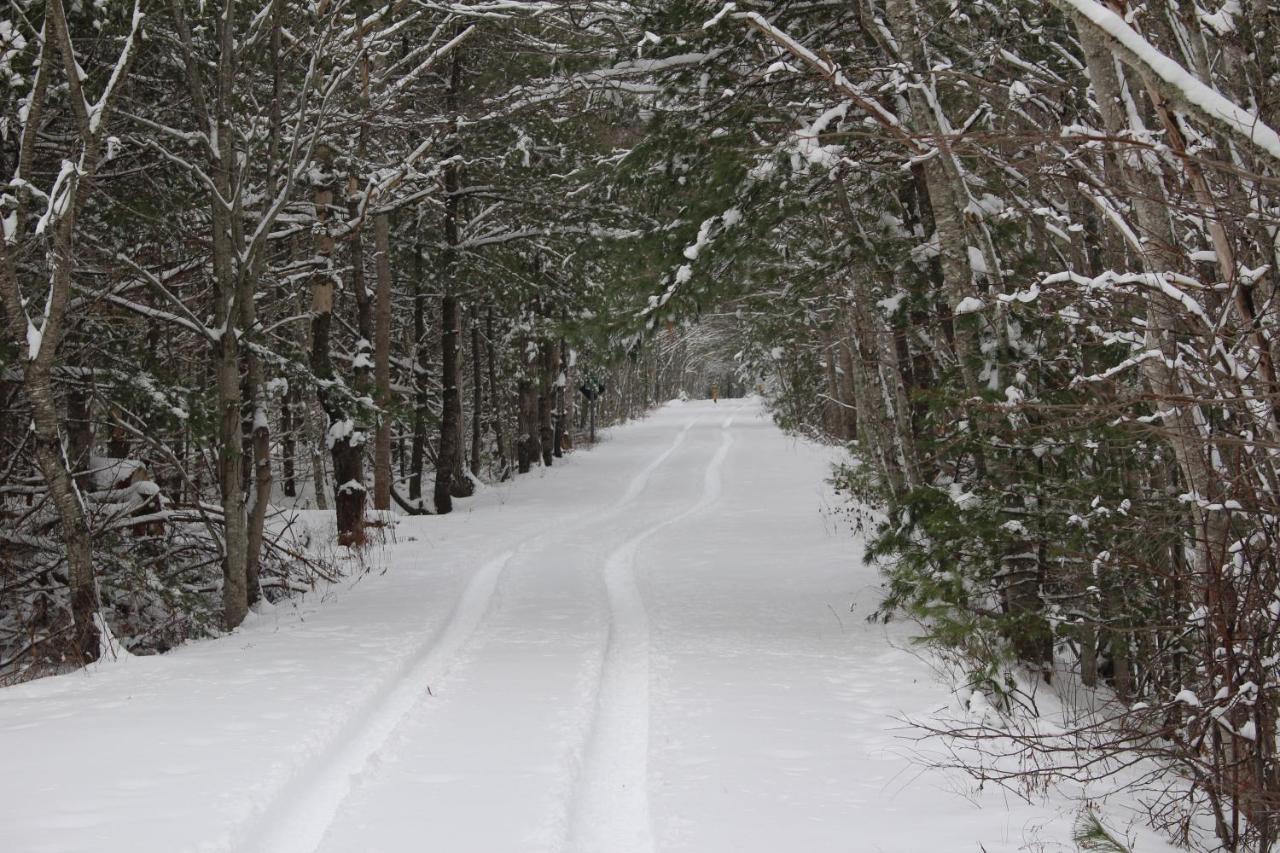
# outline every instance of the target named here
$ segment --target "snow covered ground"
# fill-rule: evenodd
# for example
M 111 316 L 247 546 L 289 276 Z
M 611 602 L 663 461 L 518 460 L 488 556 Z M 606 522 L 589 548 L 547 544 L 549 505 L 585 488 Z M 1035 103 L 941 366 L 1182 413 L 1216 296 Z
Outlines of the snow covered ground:
M 756 400 L 671 404 L 558 467 L 482 493 L 449 517 L 403 519 L 391 545 L 370 555 L 368 575 L 255 617 L 231 636 L 188 645 L 162 657 L 121 659 L 82 672 L 0 690 L 0 849 L 9 853 L 286 853 L 390 851 L 563 851 L 573 853 L 802 851 L 963 851 L 1068 850 L 1077 805 L 1060 798 L 1029 804 L 911 761 L 899 716 L 926 714 L 955 701 L 927 663 L 908 650 L 909 626 L 868 624 L 879 586 L 823 483 L 834 451 L 785 437 L 764 417 Z M 1141 832 L 1135 850 L 1166 849 Z

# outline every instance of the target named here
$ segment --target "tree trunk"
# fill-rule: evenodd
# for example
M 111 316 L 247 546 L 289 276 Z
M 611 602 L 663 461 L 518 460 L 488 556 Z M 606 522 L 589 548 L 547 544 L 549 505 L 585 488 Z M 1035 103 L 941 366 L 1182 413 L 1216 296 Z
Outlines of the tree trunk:
M 281 438 L 283 489 L 284 495 L 291 498 L 297 497 L 296 470 L 297 440 L 296 435 L 299 424 L 296 412 L 301 399 L 295 383 L 291 383 L 281 402 Z
M 455 457 L 453 464 L 453 476 L 451 486 L 451 493 L 454 498 L 464 498 L 474 494 L 475 488 L 470 472 L 467 466 L 465 432 L 464 381 L 462 345 L 461 310 L 459 306 L 458 315 L 459 322 L 455 330 L 455 371 L 454 384 L 458 394 L 458 411 L 456 421 Z
M 379 214 L 374 218 L 377 286 L 376 300 L 374 356 L 375 368 L 375 399 L 379 408 L 374 451 L 374 509 L 380 511 L 390 511 L 390 494 L 392 477 L 391 436 L 392 421 L 390 407 L 393 401 L 390 384 L 391 319 L 392 275 L 390 263 L 389 230 L 387 214 Z
M 470 469 L 474 475 L 480 472 L 483 410 L 483 382 L 480 335 L 478 318 L 473 311 L 470 315 L 470 342 L 472 361 L 472 387 L 471 448 Z
M 318 395 L 327 419 L 326 442 L 330 450 L 334 471 L 336 520 L 339 545 L 355 547 L 364 544 L 364 509 L 366 496 L 360 447 L 362 441 L 349 408 L 352 404 L 336 383 L 330 352 L 330 336 L 333 317 L 335 289 L 331 259 L 335 242 L 327 227 L 334 196 L 331 152 L 325 149 L 318 152 L 317 165 L 324 182 L 316 187 L 314 196 L 317 225 L 317 254 L 325 262 L 312 279 L 312 338 L 311 369 L 320 383 Z
M 570 348 L 566 347 L 562 354 L 565 361 L 564 371 L 565 381 L 562 391 L 562 422 L 564 426 L 564 432 L 563 445 L 565 450 L 573 450 L 573 445 L 575 416 L 576 388 L 575 368 L 576 364 L 576 353 Z
M 415 246 L 413 267 L 414 331 L 414 351 L 416 355 L 414 366 L 414 399 L 409 487 L 409 500 L 421 502 L 422 496 L 422 485 L 427 439 L 427 417 L 429 402 L 427 379 L 431 362 L 426 336 L 427 294 L 424 281 L 422 246 Z
M 443 382 L 441 422 L 434 491 L 434 503 L 438 515 L 452 512 L 452 496 L 456 465 L 460 456 L 459 440 L 460 436 L 461 398 L 457 382 L 458 374 L 458 350 L 457 341 L 460 319 L 457 298 L 447 291 L 442 300 L 441 319 L 441 369 Z
M 848 441 L 856 441 L 859 437 L 858 415 L 860 402 L 857 398 L 853 362 L 853 355 L 848 339 L 841 325 L 838 332 L 840 339 L 837 344 L 840 363 L 840 376 L 841 399 L 844 404 L 841 408 L 843 437 Z
M 82 492 L 92 490 L 91 461 L 93 437 L 90 399 L 84 388 L 74 383 L 67 391 L 67 460 L 77 488 Z
M 442 408 L 434 494 L 434 501 L 437 513 L 444 514 L 452 511 L 452 497 L 470 494 L 469 483 L 463 470 L 462 409 L 460 382 L 459 343 L 461 315 L 457 295 L 459 221 L 461 200 L 458 193 L 461 187 L 460 142 L 455 130 L 448 143 L 443 183 L 445 191 L 443 233 L 445 247 L 441 267 L 442 290 L 440 346 L 441 350 Z M 462 51 L 456 50 L 452 53 L 446 93 L 446 111 L 457 116 L 462 69 Z
M 510 457 L 507 446 L 504 426 L 506 414 L 503 402 L 504 398 L 497 380 L 497 361 L 493 310 L 489 308 L 486 318 L 486 347 L 491 414 L 498 461 L 498 480 L 505 480 L 510 474 Z
M 30 180 L 38 130 L 43 128 L 42 114 L 54 67 L 59 65 L 53 54 L 60 53 L 69 97 L 78 107 L 78 161 L 61 187 L 58 203 L 50 200 L 46 222 L 53 245 L 47 247 L 50 269 L 43 319 L 38 327 L 29 316 L 16 260 L 23 255 L 26 230 L 25 191 L 17 191 L 17 210 L 7 207 L 0 248 L 0 299 L 15 349 L 22 353 L 22 385 L 32 409 L 30 427 L 36 464 L 44 478 L 61 525 L 67 563 L 73 631 L 70 654 L 83 664 L 99 656 L 98 604 L 90 530 L 83 505 L 67 463 L 52 381 L 57 352 L 65 333 L 75 260 L 76 217 L 92 185 L 114 102 L 104 94 L 91 120 L 85 113 L 86 101 L 62 0 L 49 0 L 45 7 L 40 57 L 22 113 L 9 129 L 21 132 L 11 187 Z M 117 80 L 125 74 L 135 52 L 123 54 L 117 67 Z M 133 48 L 135 31 L 127 43 Z
M 536 348 L 526 339 L 522 343 L 520 354 L 520 374 L 517 387 L 518 401 L 518 419 L 517 460 L 519 473 L 528 473 L 540 454 L 538 434 L 538 404 L 532 376 L 532 370 L 535 359 L 530 356 L 531 351 L 536 352 Z
M 262 364 L 253 348 L 245 345 L 242 351 L 244 361 L 242 399 L 250 404 L 243 412 L 242 440 L 246 445 L 246 460 L 252 459 L 251 475 L 254 486 L 248 509 L 246 538 L 245 579 L 247 602 L 250 606 L 261 598 L 260 561 L 265 532 L 265 521 L 272 490 L 271 442 Z M 269 113 L 271 139 L 270 164 L 277 161 L 281 125 L 280 106 L 283 2 L 275 0 L 271 8 L 272 23 L 270 45 L 273 92 Z M 240 269 L 236 287 L 240 326 L 246 336 L 255 336 L 258 332 L 256 297 L 257 284 L 261 279 L 266 257 L 260 253 L 253 259 L 250 270 Z M 231 219 L 233 246 L 244 247 L 243 220 L 237 216 Z M 268 177 L 267 197 L 274 197 L 277 189 L 277 175 L 273 170 Z
M 897 498 L 906 493 L 906 481 L 894 439 L 895 429 L 879 371 L 870 367 L 879 363 L 877 351 L 871 348 L 875 338 L 875 332 L 867 326 L 869 312 L 865 311 L 865 302 L 855 296 L 848 310 L 848 339 L 850 350 L 848 368 L 853 378 L 854 395 L 857 402 L 859 437 L 865 441 L 869 452 L 878 458 L 891 492 Z
M 327 439 L 327 431 L 325 427 L 326 418 L 322 410 L 317 413 L 314 406 L 308 406 L 308 431 L 310 439 L 311 468 L 313 489 L 316 502 L 316 508 L 323 511 L 328 509 L 327 486 L 323 448 Z
M 248 508 L 245 537 L 245 579 L 246 603 L 250 606 L 260 599 L 260 559 L 265 530 L 265 519 L 271 495 L 272 475 L 270 452 L 270 434 L 261 363 L 250 346 L 243 346 L 244 370 L 242 400 L 250 404 L 243 409 L 241 431 L 242 451 L 252 463 L 250 471 L 253 484 L 252 497 Z M 258 275 L 241 275 L 237 285 L 237 300 L 240 312 L 239 322 L 246 335 L 252 335 L 257 326 L 254 292 Z M 237 226 L 232 230 L 237 244 L 244 243 Z M 247 491 L 247 481 L 241 485 Z
M 246 561 L 245 576 L 247 603 L 251 605 L 261 598 L 260 571 L 261 551 L 265 533 L 265 521 L 270 499 L 273 479 L 270 452 L 270 434 L 258 360 L 251 353 L 246 356 L 250 363 L 247 385 L 252 391 L 252 408 L 253 416 L 249 423 L 250 430 L 254 485 L 252 505 L 248 514 L 246 540 Z
M 223 592 L 224 623 L 227 629 L 235 628 L 243 621 L 248 605 L 246 563 L 249 525 L 245 516 L 244 465 L 245 453 L 241 411 L 243 401 L 239 367 L 240 317 L 235 305 L 238 294 L 235 265 L 237 256 L 231 212 L 216 199 L 211 199 L 212 237 L 212 256 L 215 290 L 214 326 L 221 332 L 212 345 L 219 417 L 218 448 L 218 473 L 221 504 L 224 517 Z M 214 179 L 220 195 L 230 199 L 232 187 L 229 107 L 224 97 L 219 97 L 216 107 L 220 149 L 213 165 Z M 229 54 L 231 48 L 233 19 L 219 20 L 221 51 Z M 230 57 L 219 56 L 219 83 L 228 82 L 231 76 Z
M 566 350 L 565 340 L 561 338 L 556 347 L 556 351 L 553 380 L 554 432 L 553 438 L 554 456 L 563 457 L 566 433 L 565 406 L 567 379 L 565 374 Z
M 244 504 L 243 463 L 244 452 L 240 411 L 241 395 L 236 340 L 235 334 L 224 334 L 214 346 L 217 394 L 219 409 L 219 438 L 218 471 L 222 510 L 224 515 L 223 600 L 224 622 L 227 629 L 235 628 L 244 620 L 248 606 L 246 564 L 248 537 L 248 527 Z M 219 299 L 219 309 L 225 321 L 231 299 Z
M 544 466 L 551 466 L 553 462 L 555 432 L 552 425 L 553 413 L 553 376 L 558 362 L 553 345 L 544 341 L 539 348 L 539 363 L 540 371 L 539 394 L 537 403 L 538 411 L 538 431 L 542 458 Z
M 819 330 L 819 337 L 822 347 L 822 364 L 826 381 L 826 397 L 822 406 L 823 431 L 830 437 L 842 437 L 842 404 L 835 361 L 836 357 L 835 346 L 829 329 L 824 328 Z
M 934 113 L 930 93 L 933 88 L 932 72 L 924 50 L 917 19 L 908 0 L 887 0 L 885 7 L 886 19 L 902 53 L 902 59 L 916 78 L 908 93 L 911 111 L 910 122 L 914 130 L 930 135 L 939 152 L 922 165 L 924 191 L 919 199 L 922 222 L 933 221 L 938 239 L 940 273 L 949 314 L 953 312 L 962 300 L 976 294 L 972 268 L 967 253 L 968 246 L 959 194 L 967 192 L 947 136 Z M 953 332 L 959 372 L 968 396 L 978 395 L 979 386 L 974 370 L 978 355 L 978 346 L 972 324 L 961 323 Z
M 1165 359 L 1145 359 L 1142 369 L 1153 394 L 1169 403 L 1160 407 L 1161 418 L 1170 438 L 1180 470 L 1194 493 L 1208 500 L 1217 501 L 1222 482 L 1204 453 L 1208 435 L 1202 436 L 1199 425 L 1213 422 L 1196 405 L 1177 401 L 1190 398 L 1170 365 L 1177 363 L 1177 319 L 1163 295 L 1147 295 L 1146 347 L 1164 353 Z M 1179 260 L 1168 207 L 1160 202 L 1164 195 L 1154 176 L 1144 170 L 1126 168 L 1123 157 L 1111 154 L 1114 168 L 1124 179 L 1134 199 L 1135 215 L 1146 245 L 1141 255 L 1145 270 L 1156 274 L 1176 268 Z M 1097 103 L 1108 133 L 1116 138 L 1128 129 L 1115 62 L 1105 43 L 1089 24 L 1076 23 L 1091 83 L 1097 93 Z M 1210 552 L 1215 544 L 1225 542 L 1226 512 L 1204 511 L 1195 502 L 1190 506 L 1197 525 L 1205 534 L 1197 543 L 1199 571 L 1214 575 L 1222 562 Z
M 70 652 L 77 663 L 86 664 L 98 659 L 100 651 L 100 634 L 96 620 L 99 604 L 94 570 L 90 529 L 79 494 L 64 462 L 62 443 L 59 434 L 59 421 L 51 379 L 51 364 L 28 363 L 24 378 L 24 389 L 32 409 L 32 427 L 35 460 L 48 487 L 49 495 L 57 511 L 66 552 L 73 633 Z M 50 341 L 46 324 L 46 336 L 40 345 L 56 349 L 57 339 Z

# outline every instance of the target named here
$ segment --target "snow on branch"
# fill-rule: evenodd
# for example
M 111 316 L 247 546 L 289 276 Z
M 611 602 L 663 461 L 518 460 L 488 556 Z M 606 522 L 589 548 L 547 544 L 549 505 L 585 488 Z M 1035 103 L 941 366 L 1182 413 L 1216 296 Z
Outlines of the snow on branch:
M 397 95 L 433 66 L 438 60 L 452 52 L 459 45 L 477 31 L 476 25 L 472 24 L 459 33 L 449 41 L 430 54 L 416 67 L 396 80 L 389 90 L 390 94 Z
M 757 13 L 751 11 L 744 16 L 752 26 L 816 72 L 847 97 L 912 151 L 919 154 L 926 153 L 926 148 L 906 131 L 896 116 L 881 105 L 873 96 L 868 94 L 846 76 L 836 64 L 817 55 Z
M 89 110 L 89 129 L 92 134 L 97 134 L 133 58 L 140 28 L 144 16 L 141 9 L 141 0 L 135 0 L 131 21 L 131 28 L 123 48 L 113 68 L 111 76 L 98 100 Z
M 1189 277 L 1172 272 L 1128 273 L 1105 272 L 1095 277 L 1084 276 L 1073 272 L 1067 271 L 1050 275 L 1041 281 L 1042 286 L 1071 283 L 1089 290 L 1109 291 L 1124 286 L 1141 286 L 1160 293 L 1172 302 L 1180 306 L 1188 316 L 1195 318 L 1206 331 L 1212 334 L 1217 328 L 1200 303 L 1181 288 L 1196 289 L 1202 287 L 1201 283 Z
M 652 59 L 633 59 L 620 62 L 610 67 L 590 70 L 575 74 L 558 77 L 536 88 L 515 88 L 512 93 L 516 97 L 504 106 L 474 120 L 473 123 L 505 117 L 519 111 L 561 98 L 574 91 L 607 88 L 639 94 L 658 94 L 660 87 L 650 82 L 630 82 L 631 78 L 647 76 L 707 63 L 719 56 L 724 51 L 714 50 L 707 52 L 692 52 Z
M 1235 103 L 1196 77 L 1175 60 L 1161 52 L 1136 31 L 1117 14 L 1094 0 L 1054 0 L 1055 4 L 1069 13 L 1074 13 L 1079 21 L 1100 31 L 1121 59 L 1140 73 L 1158 92 L 1181 108 L 1211 125 L 1221 128 L 1247 141 L 1276 161 L 1280 161 L 1280 135 L 1253 113 Z
M 694 242 L 685 247 L 682 254 L 689 262 L 679 266 L 671 277 L 669 283 L 661 295 L 651 295 L 645 308 L 636 315 L 637 319 L 650 319 L 660 310 L 665 307 L 681 287 L 693 279 L 693 262 L 697 261 L 704 249 L 715 241 L 723 232 L 736 226 L 742 221 L 742 212 L 736 207 L 730 207 L 721 214 L 707 218 L 702 222 Z M 716 232 L 717 221 L 720 227 Z

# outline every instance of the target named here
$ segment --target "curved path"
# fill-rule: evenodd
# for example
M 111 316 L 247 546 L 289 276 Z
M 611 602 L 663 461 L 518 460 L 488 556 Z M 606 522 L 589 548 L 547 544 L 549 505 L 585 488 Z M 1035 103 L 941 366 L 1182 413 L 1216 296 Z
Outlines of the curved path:
M 910 764 L 896 717 L 930 711 L 950 701 L 927 664 L 908 652 L 906 629 L 868 624 L 880 587 L 825 480 L 835 452 L 784 436 L 768 421 L 755 400 L 671 404 L 556 467 L 483 492 L 449 517 L 403 519 L 393 543 L 370 553 L 367 575 L 255 617 L 230 637 L 189 644 L 163 657 L 123 659 L 79 673 L 0 690 L 0 850 L 18 853 L 745 853 L 946 850 L 1012 851 L 1066 839 L 1074 814 L 1070 806 L 1012 806 L 993 792 L 955 797 L 966 781 Z M 305 517 L 324 536 L 327 516 Z

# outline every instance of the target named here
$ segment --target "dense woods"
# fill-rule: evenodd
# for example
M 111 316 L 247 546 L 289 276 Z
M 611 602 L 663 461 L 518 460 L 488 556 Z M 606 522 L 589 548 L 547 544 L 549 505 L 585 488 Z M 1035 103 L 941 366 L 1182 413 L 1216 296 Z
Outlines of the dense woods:
M 635 416 L 687 380 L 682 347 L 648 338 L 607 280 L 639 230 L 629 212 L 611 204 L 602 156 L 611 150 L 602 116 L 582 121 L 594 92 L 566 74 L 553 40 L 564 38 L 593 60 L 611 44 L 592 23 L 534 5 L 465 14 L 415 3 L 19 4 L 3 22 L 5 86 L 4 305 L 4 667 L 93 660 L 108 628 L 134 649 L 162 649 L 188 635 L 237 626 L 260 595 L 280 596 L 334 570 L 304 556 L 279 510 L 294 504 L 332 510 L 339 546 L 360 546 L 390 512 L 445 513 L 481 479 L 497 481 L 555 461 L 590 424 Z
M 550 465 L 594 430 L 681 394 L 764 392 L 781 424 L 850 447 L 836 481 L 856 502 L 887 585 L 883 614 L 918 618 L 933 644 L 960 654 L 973 687 L 1011 714 L 1035 681 L 1082 686 L 1095 712 L 1068 734 L 998 728 L 1047 772 L 1079 778 L 1149 759 L 1176 770 L 1196 794 L 1189 807 L 1178 785 L 1152 797 L 1153 817 L 1184 837 L 1202 808 L 1226 850 L 1271 850 L 1277 834 L 1280 617 L 1277 229 L 1280 225 L 1280 8 L 1271 3 L 1065 0 L 615 3 L 231 0 L 16 0 L 0 17 L 0 222 L 0 424 L 0 667 L 8 678 L 93 661 L 109 634 L 141 652 L 237 626 L 261 596 L 274 600 L 341 571 L 286 520 L 294 505 L 332 512 L 337 545 L 356 551 L 399 513 L 446 513 L 478 487 Z M 949 734 L 983 740 L 996 730 L 984 722 Z

